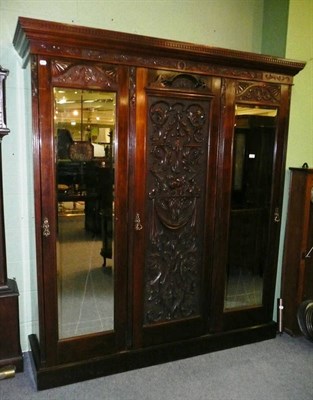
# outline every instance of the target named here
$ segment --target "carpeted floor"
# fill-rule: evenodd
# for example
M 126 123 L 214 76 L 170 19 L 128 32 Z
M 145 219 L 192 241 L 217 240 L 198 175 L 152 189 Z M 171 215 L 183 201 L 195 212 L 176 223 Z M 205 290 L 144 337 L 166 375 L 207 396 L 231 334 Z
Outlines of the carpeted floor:
M 178 361 L 110 376 L 53 389 L 37 392 L 29 364 L 29 354 L 25 354 L 25 372 L 18 374 L 14 378 L 0 381 L 0 400 L 7 400 L 108 400 L 283 400 L 313 400 L 313 343 L 302 337 L 296 339 L 284 334 L 275 339 Z
M 59 334 L 60 338 L 64 338 L 82 335 L 100 331 L 111 330 L 114 328 L 113 316 L 114 305 L 113 294 L 113 281 L 114 277 L 112 265 L 112 260 L 108 260 L 107 264 L 111 273 L 106 272 L 102 267 L 103 261 L 101 254 L 102 240 L 91 232 L 86 231 L 85 226 L 85 218 L 83 214 L 78 214 L 70 217 L 59 217 L 57 250 L 58 258 L 58 285 L 59 315 Z

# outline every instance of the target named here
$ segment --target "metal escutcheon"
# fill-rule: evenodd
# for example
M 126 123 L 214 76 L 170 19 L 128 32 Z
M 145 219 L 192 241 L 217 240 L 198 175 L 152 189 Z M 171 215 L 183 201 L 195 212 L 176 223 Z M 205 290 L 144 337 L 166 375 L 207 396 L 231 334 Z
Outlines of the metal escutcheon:
M 135 224 L 135 230 L 138 231 L 142 230 L 143 228 L 143 226 L 142 226 L 140 218 L 139 213 L 136 213 L 134 224 Z
M 279 208 L 277 207 L 275 208 L 274 217 L 274 222 L 279 223 L 281 219 L 280 220 Z
M 46 237 L 50 236 L 50 228 L 49 221 L 47 217 L 46 216 L 43 220 L 42 228 L 43 232 L 43 236 Z

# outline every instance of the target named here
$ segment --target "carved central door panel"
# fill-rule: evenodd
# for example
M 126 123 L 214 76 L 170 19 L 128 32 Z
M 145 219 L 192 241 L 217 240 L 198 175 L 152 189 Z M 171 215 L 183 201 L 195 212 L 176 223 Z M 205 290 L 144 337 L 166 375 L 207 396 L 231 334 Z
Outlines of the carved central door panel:
M 207 310 L 203 305 L 209 293 L 208 285 L 207 240 L 210 225 L 209 214 L 213 207 L 209 202 L 209 195 L 212 173 L 209 167 L 210 156 L 209 152 L 210 144 L 211 118 L 213 98 L 210 78 L 199 78 L 192 75 L 139 71 L 137 85 L 138 91 L 137 113 L 145 116 L 146 124 L 137 125 L 137 140 L 144 140 L 145 159 L 137 159 L 137 182 L 145 182 L 136 190 L 140 199 L 136 217 L 140 222 L 136 239 L 141 241 L 145 253 L 136 265 L 136 281 L 140 281 L 139 296 L 135 294 L 139 308 L 135 311 L 135 343 L 145 345 L 198 335 L 205 331 L 208 317 Z M 145 180 L 139 175 L 145 173 Z

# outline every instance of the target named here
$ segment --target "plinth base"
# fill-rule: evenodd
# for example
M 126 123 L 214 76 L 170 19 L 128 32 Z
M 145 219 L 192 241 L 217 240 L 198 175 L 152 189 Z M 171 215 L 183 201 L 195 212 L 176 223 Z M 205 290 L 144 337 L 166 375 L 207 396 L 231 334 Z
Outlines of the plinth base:
M 23 372 L 23 358 L 20 345 L 19 319 L 18 298 L 19 294 L 16 282 L 8 278 L 6 286 L 0 286 L 0 367 L 11 365 L 15 366 L 17 372 Z

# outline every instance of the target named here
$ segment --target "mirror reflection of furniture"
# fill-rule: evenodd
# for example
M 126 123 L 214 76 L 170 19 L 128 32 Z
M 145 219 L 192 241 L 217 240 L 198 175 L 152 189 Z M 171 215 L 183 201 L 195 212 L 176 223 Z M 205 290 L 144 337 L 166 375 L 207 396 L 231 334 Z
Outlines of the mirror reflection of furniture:
M 73 142 L 72 136 L 69 130 L 67 129 L 58 129 L 57 132 L 57 156 L 58 160 L 65 160 L 70 158 L 69 154 L 70 148 L 74 141 Z
M 7 278 L 7 270 L 6 249 L 4 221 L 3 198 L 2 167 L 2 154 L 1 145 L 3 137 L 9 133 L 6 122 L 5 89 L 5 80 L 10 72 L 0 66 L 0 175 L 0 263 L 0 367 L 5 367 L 9 366 L 13 372 L 19 372 L 23 371 L 23 358 L 20 346 L 19 319 L 19 311 L 18 298 L 19 294 L 16 280 Z M 14 376 L 14 373 L 9 376 Z
M 55 101 L 55 115 L 54 122 L 58 152 L 56 165 L 57 173 L 58 201 L 58 266 L 59 334 L 61 339 L 113 329 L 113 309 L 114 305 L 113 288 L 113 204 L 114 176 L 112 147 L 113 139 L 112 128 L 114 128 L 114 107 L 110 100 L 115 97 L 115 94 L 97 90 L 76 90 L 58 87 L 54 89 Z M 75 308 L 73 309 L 72 291 L 75 291 Z M 100 284 L 106 288 L 105 292 L 101 289 Z M 100 309 L 105 304 L 105 313 Z M 110 127 L 103 126 L 110 122 Z
M 112 237 L 113 189 L 113 138 L 112 127 L 114 127 L 114 102 L 115 94 L 109 92 L 89 90 L 76 90 L 58 87 L 54 89 L 55 99 L 55 124 L 57 131 L 58 163 L 57 162 L 59 196 L 58 194 L 59 210 L 64 214 L 67 210 L 67 215 L 81 213 L 85 214 L 85 230 L 101 236 L 103 243 L 101 253 L 104 261 L 102 266 L 107 267 L 106 258 L 112 259 Z M 73 208 L 68 208 L 67 202 L 73 202 Z M 76 149 L 79 145 L 82 149 L 79 154 Z M 82 140 L 86 138 L 90 139 L 90 143 Z M 103 126 L 110 123 L 110 127 Z M 75 142 L 72 137 L 76 138 Z

